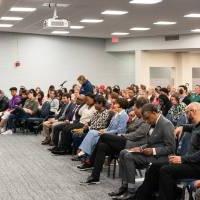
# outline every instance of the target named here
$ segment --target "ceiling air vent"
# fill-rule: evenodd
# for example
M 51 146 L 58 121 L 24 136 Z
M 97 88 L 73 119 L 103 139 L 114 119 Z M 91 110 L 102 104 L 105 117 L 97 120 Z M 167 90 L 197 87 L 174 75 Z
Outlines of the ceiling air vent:
M 168 35 L 170 36 L 165 36 L 165 41 L 169 41 L 178 40 L 180 39 L 180 36 L 178 35 Z

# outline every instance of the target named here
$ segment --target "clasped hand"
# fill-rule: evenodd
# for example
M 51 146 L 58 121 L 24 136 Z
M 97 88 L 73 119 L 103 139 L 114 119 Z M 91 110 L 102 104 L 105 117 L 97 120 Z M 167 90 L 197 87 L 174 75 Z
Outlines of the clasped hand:
M 146 148 L 144 149 L 140 147 L 135 147 L 133 148 L 132 148 L 128 151 L 135 153 L 139 153 L 143 154 L 147 156 L 152 156 L 153 154 L 153 148 Z
M 169 163 L 172 164 L 181 164 L 182 162 L 181 156 L 177 156 L 174 155 L 170 156 L 169 157 Z

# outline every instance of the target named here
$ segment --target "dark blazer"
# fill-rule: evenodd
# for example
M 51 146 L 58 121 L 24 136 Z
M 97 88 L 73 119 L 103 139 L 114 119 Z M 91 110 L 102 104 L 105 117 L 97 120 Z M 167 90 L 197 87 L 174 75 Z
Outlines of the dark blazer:
M 72 103 L 65 105 L 62 106 L 60 111 L 57 117 L 56 118 L 60 121 L 68 120 L 71 121 L 73 117 L 74 111 L 74 107 L 75 109 L 76 104 Z M 64 117 L 61 116 L 64 114 Z
M 76 106 L 76 104 L 72 103 L 71 102 L 67 109 L 65 115 L 65 119 L 71 121 L 73 117 L 75 110 L 74 110 Z
M 72 121 L 74 115 L 75 115 L 75 119 L 73 123 L 78 123 L 80 120 L 81 115 L 80 117 L 79 112 L 80 109 L 84 104 L 79 105 L 75 104 L 75 106 L 73 110 L 72 117 L 70 121 Z M 78 106 L 78 109 L 75 108 Z
M 196 126 L 194 125 L 184 125 L 183 128 L 184 133 L 186 131 L 191 133 L 191 138 L 189 142 L 189 149 L 186 155 L 182 156 L 182 162 L 185 163 L 194 163 L 199 164 L 200 162 L 200 124 L 199 122 Z
M 175 143 L 174 128 L 173 124 L 167 119 L 163 116 L 161 114 L 160 118 L 155 126 L 155 127 L 151 135 L 148 134 L 146 147 L 149 148 L 155 148 L 157 157 L 158 156 L 166 156 L 175 153 L 176 143 Z
M 65 110 L 65 108 L 69 106 L 69 104 L 62 104 L 60 111 L 59 111 L 59 113 L 55 116 L 55 119 L 58 119 L 58 120 L 62 121 L 61 117 L 62 117 L 62 116 Z M 63 120 L 64 120 L 64 119 Z

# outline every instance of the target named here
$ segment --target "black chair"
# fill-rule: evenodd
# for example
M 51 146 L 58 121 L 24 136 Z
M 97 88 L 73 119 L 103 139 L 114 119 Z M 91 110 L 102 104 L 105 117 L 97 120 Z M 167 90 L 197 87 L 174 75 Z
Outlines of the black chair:
M 107 177 L 110 177 L 111 167 L 111 166 L 113 160 L 113 176 L 112 174 L 113 179 L 115 179 L 116 171 L 116 169 L 118 161 L 119 155 L 109 155 L 111 156 L 107 156 L 107 164 L 108 166 Z
M 42 106 L 41 110 L 39 111 L 38 112 L 35 117 L 31 117 L 26 120 L 26 129 L 30 131 L 35 133 L 37 135 L 40 131 L 41 133 L 42 127 L 42 125 L 44 121 L 48 120 L 48 118 L 52 118 L 55 117 L 55 114 L 52 114 L 50 111 L 50 106 L 49 102 L 45 102 Z

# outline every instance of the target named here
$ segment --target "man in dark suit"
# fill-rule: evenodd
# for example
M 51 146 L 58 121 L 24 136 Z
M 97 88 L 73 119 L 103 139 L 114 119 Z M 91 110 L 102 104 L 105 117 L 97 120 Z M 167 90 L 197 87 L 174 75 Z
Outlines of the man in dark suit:
M 152 104 L 145 104 L 142 109 L 142 114 L 143 118 L 147 123 L 151 125 L 151 127 L 148 133 L 147 143 L 144 145 L 127 150 L 127 149 L 120 152 L 119 166 L 120 170 L 120 175 L 122 179 L 122 185 L 117 192 L 110 193 L 109 195 L 118 200 L 126 200 L 130 199 L 135 196 L 136 188 L 135 184 L 136 168 L 147 168 L 150 164 L 155 163 L 163 162 L 168 160 L 168 155 L 175 153 L 175 146 L 174 127 L 171 122 L 161 115 L 158 111 L 157 107 Z
M 193 103 L 192 103 L 186 108 L 186 112 L 188 116 L 188 118 L 192 121 L 193 125 L 185 125 L 176 129 L 175 134 L 181 134 L 185 131 L 191 133 L 191 139 L 189 149 L 187 154 L 182 156 L 170 156 L 169 159 L 169 164 L 162 167 L 161 167 L 160 171 L 159 184 L 159 196 L 161 200 L 175 200 L 176 198 L 176 184 L 177 180 L 182 179 L 199 179 L 200 175 L 200 103 L 195 102 Z
M 200 169 L 200 103 L 195 102 L 186 107 L 186 111 L 188 118 L 192 121 L 193 125 L 184 125 L 181 127 L 176 128 L 175 133 L 177 135 L 183 134 L 185 132 L 190 132 L 191 136 L 188 152 L 186 154 L 179 156 L 174 155 L 170 156 L 167 163 L 163 163 L 159 165 L 152 165 L 148 171 L 146 175 L 145 180 L 141 187 L 139 189 L 137 193 L 137 200 L 142 200 L 151 199 L 153 193 L 159 189 L 159 200 L 175 200 L 178 194 L 177 191 L 177 180 L 184 179 L 199 179 Z
M 45 145 L 50 144 L 51 140 L 51 136 L 50 135 L 52 130 L 58 125 L 64 124 L 68 121 L 70 121 L 73 115 L 73 110 L 75 106 L 75 104 L 71 103 L 71 98 L 70 94 L 63 94 L 62 97 L 62 102 L 63 104 L 61 108 L 59 113 L 54 117 L 56 118 L 51 118 L 44 122 L 43 125 L 43 132 L 45 136 L 45 140 L 42 141 L 42 145 Z
M 73 107 L 71 107 L 69 114 L 70 115 L 65 116 L 66 118 L 65 123 L 56 125 L 53 130 L 52 133 L 53 131 L 52 135 L 52 139 L 54 147 L 48 150 L 53 151 L 58 149 L 58 148 L 60 132 L 62 131 L 64 127 L 69 125 L 71 123 L 79 122 L 80 117 L 79 112 L 80 108 L 84 105 L 85 101 L 85 96 L 81 95 L 77 98 L 76 103 Z

